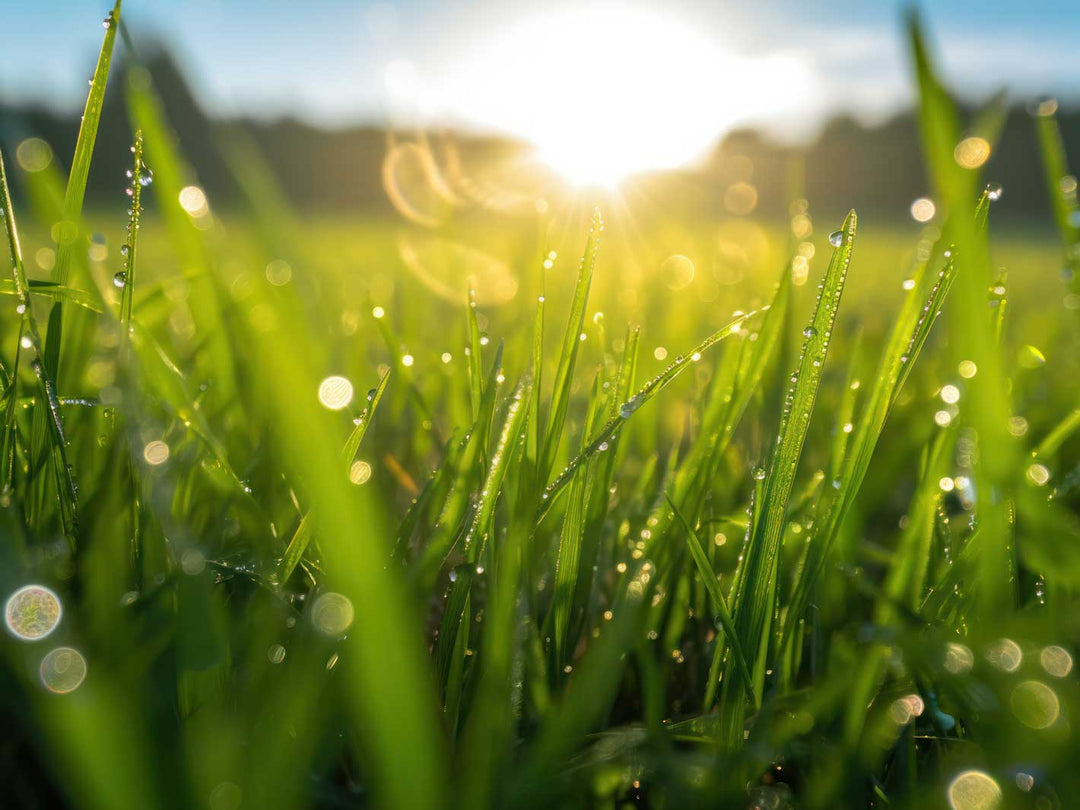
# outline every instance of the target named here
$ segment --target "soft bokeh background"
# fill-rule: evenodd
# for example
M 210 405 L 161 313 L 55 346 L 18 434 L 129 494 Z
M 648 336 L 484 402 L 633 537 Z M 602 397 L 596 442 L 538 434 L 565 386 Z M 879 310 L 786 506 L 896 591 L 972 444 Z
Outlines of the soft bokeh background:
M 387 206 L 380 175 L 387 131 L 449 134 L 461 150 L 470 174 L 529 163 L 529 177 L 549 193 L 548 180 L 574 187 L 613 186 L 635 173 L 690 167 L 708 179 L 694 194 L 650 192 L 655 198 L 706 213 L 748 214 L 746 199 L 725 205 L 723 190 L 734 181 L 753 184 L 757 213 L 782 214 L 791 195 L 789 155 L 807 159 L 806 190 L 810 203 L 828 210 L 879 207 L 886 215 L 905 217 L 911 200 L 925 191 L 909 110 L 913 92 L 901 28 L 903 3 L 763 2 L 752 4 L 691 2 L 599 3 L 448 2 L 361 3 L 332 0 L 310 3 L 195 0 L 181 3 L 129 2 L 123 10 L 142 60 L 150 64 L 183 146 L 219 205 L 232 197 L 208 143 L 206 121 L 244 121 L 262 143 L 292 199 L 302 207 L 378 209 Z M 1079 136 L 1071 111 L 1080 83 L 1080 10 L 1069 2 L 966 2 L 926 3 L 922 11 L 942 49 L 942 68 L 965 104 L 974 107 L 1004 88 L 1008 104 L 1020 110 L 1042 95 L 1058 97 L 1067 142 Z M 61 154 L 70 148 L 100 36 L 93 23 L 108 4 L 64 1 L 14 4 L 5 11 L 5 46 L 0 54 L 0 141 L 10 145 L 29 134 L 43 136 Z M 1006 127 L 1001 152 L 1008 155 L 990 172 L 1010 190 L 1002 209 L 1022 217 L 1045 207 L 1031 153 L 1030 127 Z M 123 132 L 109 133 L 107 120 L 90 193 L 118 187 Z M 537 187 L 499 172 L 503 190 L 535 195 Z

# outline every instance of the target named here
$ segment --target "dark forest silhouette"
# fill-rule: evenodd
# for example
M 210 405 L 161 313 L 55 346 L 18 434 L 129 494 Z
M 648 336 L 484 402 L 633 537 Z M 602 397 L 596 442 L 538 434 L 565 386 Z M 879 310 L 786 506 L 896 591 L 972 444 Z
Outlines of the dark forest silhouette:
M 912 200 L 928 193 L 914 113 L 903 113 L 877 127 L 867 127 L 848 117 L 834 118 L 813 142 L 801 147 L 782 146 L 752 130 L 733 131 L 720 139 L 712 155 L 693 169 L 635 177 L 631 183 L 674 216 L 711 217 L 724 213 L 724 192 L 734 181 L 749 180 L 758 192 L 757 215 L 782 215 L 794 193 L 807 197 L 815 211 L 832 212 L 853 208 L 883 216 L 905 216 Z M 240 194 L 219 148 L 219 136 L 229 128 L 240 130 L 262 153 L 294 207 L 300 211 L 358 211 L 381 215 L 392 210 L 382 186 L 381 167 L 394 134 L 374 126 L 324 129 L 296 120 L 260 121 L 241 119 L 214 122 L 203 111 L 176 62 L 162 49 L 147 63 L 183 152 L 216 207 L 236 204 Z M 985 176 L 1006 189 L 997 211 L 1011 221 L 1023 222 L 1047 217 L 1049 211 L 1034 124 L 1028 111 L 1009 109 L 998 146 L 986 167 Z M 110 82 L 88 189 L 89 204 L 106 203 L 122 195 L 131 137 L 123 99 L 121 74 Z M 0 141 L 9 153 L 23 137 L 39 136 L 51 144 L 63 166 L 69 165 L 78 129 L 78 114 L 64 114 L 41 107 L 14 107 L 0 102 Z M 529 159 L 529 146 L 507 139 L 458 133 L 437 133 L 430 138 L 438 155 L 439 144 L 451 142 L 467 171 L 485 172 Z M 1080 111 L 1058 113 L 1068 153 L 1077 161 L 1080 154 Z

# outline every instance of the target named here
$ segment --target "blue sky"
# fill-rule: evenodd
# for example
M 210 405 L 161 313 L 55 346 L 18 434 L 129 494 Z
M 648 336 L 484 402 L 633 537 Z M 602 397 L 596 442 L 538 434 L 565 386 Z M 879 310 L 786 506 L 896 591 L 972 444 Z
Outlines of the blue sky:
M 643 0 L 632 3 L 604 2 L 581 25 L 605 28 L 565 42 L 554 36 L 549 45 L 506 46 L 553 31 L 583 7 L 583 3 L 458 0 L 387 3 L 326 0 L 125 0 L 124 16 L 139 39 L 153 34 L 165 39 L 181 60 L 200 98 L 211 111 L 272 117 L 287 114 L 330 125 L 421 114 L 510 132 L 531 126 L 513 86 L 525 86 L 534 107 L 549 104 L 545 94 L 581 82 L 596 82 L 598 94 L 617 89 L 625 68 L 616 61 L 590 65 L 601 76 L 581 76 L 570 69 L 577 57 L 559 51 L 596 36 L 601 54 L 617 52 L 623 14 L 638 15 L 637 29 L 659 30 L 657 51 L 646 45 L 640 61 L 648 65 L 651 53 L 660 65 L 679 55 L 684 35 L 702 54 L 700 65 L 726 64 L 738 77 L 685 74 L 694 91 L 734 110 L 722 121 L 697 122 L 704 126 L 763 121 L 778 129 L 798 133 L 811 129 L 831 113 L 844 110 L 870 120 L 887 115 L 910 102 L 910 81 L 900 22 L 904 3 L 874 2 Z M 924 13 L 950 84 L 974 99 L 1005 85 L 1017 98 L 1045 93 L 1075 99 L 1080 87 L 1080 2 L 961 1 L 924 3 Z M 77 109 L 83 101 L 109 3 L 98 0 L 6 0 L 0 54 L 0 96 L 7 100 L 41 100 L 60 108 Z M 732 89 L 768 61 L 776 79 L 740 96 Z M 627 90 L 629 103 L 651 103 Z M 492 97 L 484 97 L 488 78 L 507 80 L 490 84 Z M 418 96 L 404 103 L 401 94 Z

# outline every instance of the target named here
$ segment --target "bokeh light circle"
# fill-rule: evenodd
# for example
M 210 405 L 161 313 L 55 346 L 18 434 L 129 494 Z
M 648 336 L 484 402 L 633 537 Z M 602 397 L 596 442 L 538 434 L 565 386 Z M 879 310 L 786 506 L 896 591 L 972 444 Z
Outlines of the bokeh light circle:
M 57 694 L 64 694 L 72 692 L 82 684 L 87 674 L 87 664 L 85 659 L 79 651 L 69 647 L 59 647 L 49 652 L 42 661 L 40 667 L 40 675 L 42 683 L 48 690 Z
M 62 609 L 58 596 L 51 590 L 43 586 L 33 584 L 24 586 L 13 593 L 5 604 L 5 619 L 8 630 L 17 638 L 28 641 L 34 641 L 44 638 L 54 631 L 61 619 Z
M 1034 729 L 1046 729 L 1055 723 L 1060 714 L 1060 702 L 1055 692 L 1047 685 L 1039 681 L 1028 680 L 1016 685 L 1010 696 L 1010 706 L 1015 716 L 1025 725 Z
M 988 774 L 979 770 L 968 770 L 962 772 L 955 777 L 949 785 L 947 793 L 950 807 L 954 810 L 991 810 L 1000 806 L 1002 799 L 1002 792 L 996 781 Z
M 352 624 L 355 614 L 354 608 L 350 600 L 342 594 L 334 592 L 325 592 L 319 596 L 313 604 L 311 618 L 315 627 L 326 635 L 337 636 L 345 633 Z
M 353 398 L 354 390 L 351 382 L 346 377 L 334 375 L 324 379 L 319 386 L 318 395 L 319 400 L 323 406 L 331 410 L 340 410 L 348 406 Z

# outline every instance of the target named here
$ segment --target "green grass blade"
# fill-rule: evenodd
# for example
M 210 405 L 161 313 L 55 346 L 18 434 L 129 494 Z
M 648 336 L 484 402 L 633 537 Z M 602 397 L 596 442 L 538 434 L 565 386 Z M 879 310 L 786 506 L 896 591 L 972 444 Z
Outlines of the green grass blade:
M 486 446 L 494 412 L 499 385 L 498 379 L 502 372 L 503 346 L 500 342 L 481 400 L 478 420 L 473 426 L 465 442 L 464 452 L 456 470 L 453 483 L 440 510 L 436 524 L 432 528 L 427 544 L 414 566 L 414 574 L 420 582 L 430 585 L 465 527 L 464 522 L 470 506 L 469 500 L 481 480 L 481 458 Z
M 698 344 L 687 357 L 680 355 L 661 372 L 652 378 L 633 395 L 620 404 L 617 413 L 608 420 L 582 451 L 569 461 L 566 465 L 544 490 L 537 521 L 541 521 L 548 512 L 560 493 L 571 480 L 578 467 L 597 453 L 641 407 L 671 383 L 684 371 L 698 361 L 710 347 L 737 332 L 747 320 L 756 315 L 756 310 L 739 316 Z
M 312 538 L 311 528 L 312 524 L 307 514 L 300 521 L 278 564 L 275 575 L 275 583 L 282 588 L 289 580 L 304 554 Z
M 3 156 L 0 152 L 0 199 L 18 301 L 17 310 L 21 316 L 19 348 L 29 350 L 42 404 L 46 411 L 44 418 L 47 426 L 48 447 L 38 449 L 34 456 L 49 455 L 53 471 L 62 531 L 70 543 L 74 543 L 77 515 L 77 493 L 67 454 L 67 442 L 61 417 L 54 377 L 50 376 L 43 352 L 41 335 L 33 310 L 29 286 L 22 258 L 20 241 Z M 14 450 L 14 413 L 11 412 L 5 427 L 5 453 L 11 454 Z M 5 458 L 5 486 L 10 484 L 10 454 Z M 12 374 L 13 385 L 17 368 L 17 362 Z M 11 402 L 13 406 L 15 399 L 13 388 Z
M 131 171 L 131 184 L 128 189 L 131 203 L 126 239 L 121 250 L 124 257 L 124 268 L 117 280 L 122 284 L 119 320 L 123 334 L 127 332 L 127 327 L 131 321 L 136 275 L 136 262 L 137 238 L 142 213 L 141 196 L 145 178 L 149 178 L 148 170 L 143 161 L 143 139 L 141 131 L 137 131 L 133 148 L 133 167 Z
M 585 512 L 586 470 L 582 469 L 574 476 L 560 534 L 555 566 L 553 598 L 551 610 L 554 633 L 553 659 L 556 672 L 561 671 L 567 660 L 568 638 L 571 614 L 578 577 L 578 568 L 584 532 Z
M 475 422 L 479 418 L 484 389 L 484 383 L 481 334 L 478 321 L 477 307 L 475 291 L 470 283 L 467 301 L 467 371 L 469 383 L 470 404 L 472 418 Z
M 78 237 L 77 228 L 80 221 L 90 167 L 102 111 L 116 37 L 120 22 L 121 0 L 117 0 L 110 15 L 81 121 L 63 204 L 64 232 L 58 243 L 54 278 L 59 285 L 67 287 L 70 268 L 74 251 L 83 244 Z M 56 378 L 62 337 L 63 319 L 61 302 L 56 302 L 51 313 L 44 360 L 53 378 Z
M 693 528 L 671 498 L 665 493 L 668 504 L 686 534 L 688 546 L 699 574 L 714 606 L 716 618 L 725 633 L 727 642 L 735 659 L 738 671 L 745 684 L 747 694 L 751 699 L 755 699 L 754 686 L 742 647 L 739 641 L 731 614 L 721 592 L 716 574 L 704 551 Z
M 1068 167 L 1063 139 L 1055 114 L 1057 102 L 1043 101 L 1037 106 L 1035 123 L 1050 204 L 1062 243 L 1065 266 L 1071 273 L 1071 290 L 1080 292 L 1080 251 L 1076 247 L 1080 242 L 1080 206 L 1077 201 L 1076 183 L 1067 183 Z
M 735 606 L 735 624 L 740 642 L 751 655 L 763 648 L 769 636 L 782 533 L 788 502 L 813 410 L 851 257 L 858 220 L 853 210 L 846 218 L 821 287 L 812 319 L 804 331 L 803 348 L 785 396 L 777 442 L 765 471 L 763 495 L 758 507 L 763 513 L 747 546 L 744 583 Z M 742 693 L 733 686 L 733 679 L 727 679 L 722 690 L 722 742 L 736 747 L 742 743 L 744 701 Z M 759 652 L 755 664 L 754 694 L 759 703 L 763 687 L 763 655 Z
M 464 540 L 463 549 L 466 564 L 459 567 L 454 578 L 441 623 L 435 650 L 436 668 L 440 683 L 447 686 L 447 706 L 460 700 L 460 695 L 452 694 L 449 676 L 463 622 L 467 632 L 468 624 L 464 611 L 481 555 L 487 543 L 494 510 L 506 476 L 523 434 L 531 403 L 531 379 L 527 374 L 519 383 L 508 404 L 502 427 L 481 492 L 472 525 Z
M 488 471 L 482 487 L 471 530 L 465 541 L 465 550 L 468 561 L 475 563 L 483 550 L 498 498 L 515 454 L 516 443 L 520 441 L 531 410 L 531 394 L 533 383 L 531 375 L 527 373 L 517 385 L 508 405 L 502 428 L 489 463 Z
M 347 468 L 354 461 L 359 448 L 369 427 L 387 384 L 390 376 L 390 369 L 387 369 L 380 378 L 376 386 L 368 395 L 368 404 L 356 421 L 355 425 L 344 446 L 342 456 Z
M 1014 471 L 1018 466 L 1018 446 L 1006 428 L 1012 409 L 999 346 L 995 340 L 986 297 L 993 277 L 986 232 L 979 224 L 976 214 L 978 168 L 962 158 L 965 141 L 960 139 L 957 108 L 936 77 L 917 19 L 913 17 L 910 28 L 912 49 L 920 90 L 919 119 L 927 162 L 953 238 L 957 268 L 955 317 L 951 322 L 955 346 L 965 346 L 967 357 L 976 364 L 979 373 L 971 380 L 966 416 L 977 435 L 980 449 L 974 472 L 977 508 L 983 533 L 983 546 L 980 596 L 987 618 L 1011 608 L 1008 596 L 1012 591 L 1007 580 L 1009 552 L 1009 494 L 1015 484 Z M 987 141 L 987 149 L 996 148 Z
M 562 437 L 569 402 L 572 379 L 580 346 L 580 338 L 584 324 L 586 306 L 592 281 L 603 223 L 600 213 L 597 208 L 593 213 L 590 229 L 576 283 L 552 390 L 549 416 L 544 437 L 543 450 L 540 457 L 540 479 L 545 480 L 553 467 Z

